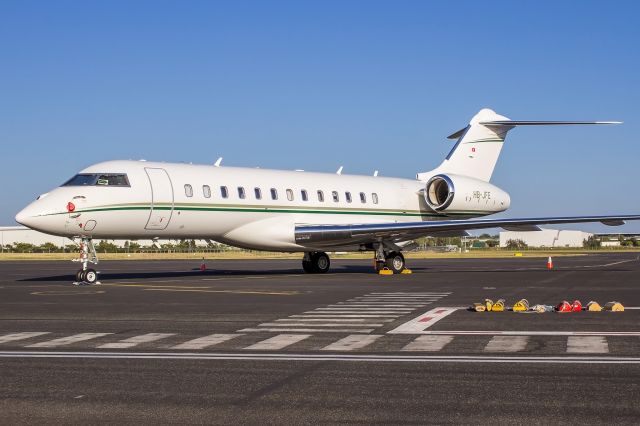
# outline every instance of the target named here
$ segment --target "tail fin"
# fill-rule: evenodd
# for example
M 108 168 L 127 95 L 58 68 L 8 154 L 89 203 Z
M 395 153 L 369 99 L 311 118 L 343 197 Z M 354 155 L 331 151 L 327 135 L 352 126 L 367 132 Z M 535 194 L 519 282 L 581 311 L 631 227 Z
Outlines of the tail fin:
M 418 180 L 427 180 L 435 173 L 448 173 L 462 175 L 485 181 L 489 181 L 491 177 L 499 156 L 508 131 L 517 126 L 526 125 L 557 125 L 580 124 L 620 124 L 620 122 L 604 121 L 514 121 L 497 114 L 493 110 L 485 108 L 479 111 L 471 120 L 468 126 L 447 137 L 451 139 L 457 139 L 456 144 L 439 167 L 431 172 L 417 174 Z

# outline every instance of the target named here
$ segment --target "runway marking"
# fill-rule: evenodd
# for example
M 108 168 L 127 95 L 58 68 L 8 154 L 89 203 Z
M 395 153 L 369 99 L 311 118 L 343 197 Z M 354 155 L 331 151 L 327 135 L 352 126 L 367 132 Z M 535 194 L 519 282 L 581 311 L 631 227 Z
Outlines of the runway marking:
M 103 294 L 106 292 L 102 290 L 85 290 L 81 291 L 69 290 L 53 290 L 51 291 L 37 291 L 29 293 L 32 295 L 45 296 L 67 296 L 86 295 Z
M 278 350 L 308 338 L 312 335 L 306 334 L 280 334 L 280 335 L 272 337 L 249 346 L 244 348 L 246 350 Z
M 415 292 L 417 293 L 411 292 L 372 292 L 371 295 L 391 295 L 389 296 L 400 295 L 429 296 L 436 296 L 443 297 L 447 296 L 451 294 L 451 292 Z
M 567 353 L 608 353 L 609 351 L 608 343 L 605 336 L 569 336 L 567 340 Z
M 527 344 L 530 336 L 494 336 L 487 344 L 484 349 L 485 352 L 517 352 L 525 350 Z
M 114 333 L 82 333 L 64 337 L 55 339 L 30 345 L 26 346 L 27 347 L 35 348 L 42 347 L 47 348 L 60 346 L 67 345 L 78 342 L 83 341 L 89 340 L 109 335 Z
M 298 326 L 311 327 L 368 327 L 381 327 L 385 324 L 371 323 L 363 323 L 359 324 L 349 323 L 348 324 L 342 323 L 338 323 L 328 322 L 316 324 L 311 324 L 291 321 L 286 323 L 279 323 L 275 322 L 269 323 L 262 323 L 261 326 L 270 327 L 281 327 L 279 326 L 288 327 L 294 327 Z
M 171 349 L 190 350 L 194 350 L 201 349 L 215 345 L 243 335 L 244 334 L 214 334 L 202 337 L 191 340 L 175 346 L 171 347 Z
M 162 339 L 175 335 L 175 333 L 148 333 L 143 335 L 135 336 L 117 342 L 107 343 L 96 347 L 98 348 L 103 349 L 122 349 L 129 348 L 145 343 L 153 342 Z
M 291 315 L 287 317 L 259 324 L 256 328 L 238 330 L 240 332 L 264 330 L 263 326 L 275 330 L 279 329 L 275 327 L 288 327 L 287 331 L 314 332 L 312 331 L 335 332 L 335 327 L 340 327 L 344 330 L 350 328 L 360 333 L 365 331 L 355 327 L 368 327 L 366 333 L 370 332 L 379 327 L 383 327 L 387 323 L 398 317 L 408 314 L 431 303 L 413 299 L 406 292 L 402 297 L 407 301 L 399 301 L 395 299 L 387 299 L 383 296 L 376 296 L 377 301 L 366 301 L 371 294 L 353 298 L 344 302 L 339 302 L 321 307 L 296 315 Z
M 488 330 L 484 331 L 474 331 L 470 330 L 462 331 L 455 331 L 447 330 L 431 331 L 427 330 L 414 334 L 437 335 L 492 335 L 515 336 L 640 336 L 640 332 L 636 331 L 632 332 L 627 332 L 605 331 L 601 332 L 597 331 L 492 331 Z
M 45 334 L 49 334 L 49 332 L 23 332 L 19 333 L 16 333 L 0 336 L 0 343 L 4 343 L 21 340 L 28 339 L 28 338 L 40 336 Z
M 321 349 L 327 351 L 350 351 L 363 348 L 371 344 L 381 337 L 383 335 L 350 335 L 326 346 Z
M 278 292 L 270 291 L 255 291 L 233 290 L 218 290 L 196 289 L 167 288 L 145 288 L 144 291 L 159 291 L 182 292 L 192 292 L 215 293 L 244 294 L 265 295 L 285 295 L 287 296 L 301 294 L 296 291 L 282 291 Z
M 436 336 L 424 335 L 418 337 L 414 340 L 405 346 L 400 350 L 405 351 L 415 351 L 434 352 L 442 350 L 443 348 L 453 340 L 453 336 Z
M 289 315 L 289 318 L 325 318 L 329 317 L 336 318 L 397 318 L 401 315 L 389 314 L 383 314 L 379 315 L 373 314 L 338 314 L 331 312 L 324 312 L 308 311 L 303 314 L 299 315 Z
M 350 323 L 362 323 L 366 321 L 371 321 L 371 319 L 363 318 L 360 317 L 356 318 L 336 318 L 333 316 L 329 317 L 313 318 L 306 317 L 302 318 L 293 318 L 289 317 L 287 318 L 274 320 L 278 323 L 285 322 L 297 322 L 301 323 L 312 322 L 325 322 L 330 318 L 331 322 Z M 390 322 L 394 319 L 377 319 L 374 321 L 385 322 Z
M 275 333 L 284 332 L 302 332 L 306 333 L 313 332 L 324 332 L 337 333 L 341 332 L 348 333 L 370 333 L 375 329 L 354 329 L 350 328 L 336 329 L 318 329 L 308 328 L 300 327 L 302 328 L 295 327 L 297 328 L 246 328 L 237 331 L 242 332 L 277 332 Z
M 425 330 L 433 325 L 437 322 L 461 308 L 455 307 L 437 307 L 401 325 L 393 330 L 387 332 L 387 334 L 423 334 Z
M 586 356 L 496 356 L 412 355 L 378 355 L 356 354 L 299 354 L 277 353 L 270 354 L 250 353 L 188 353 L 116 352 L 84 352 L 4 351 L 0 353 L 0 358 L 65 358 L 74 359 L 83 358 L 106 359 L 149 359 L 172 360 L 205 360 L 214 361 L 218 360 L 291 361 L 299 361 L 372 362 L 453 363 L 506 363 L 529 364 L 640 364 L 640 357 Z

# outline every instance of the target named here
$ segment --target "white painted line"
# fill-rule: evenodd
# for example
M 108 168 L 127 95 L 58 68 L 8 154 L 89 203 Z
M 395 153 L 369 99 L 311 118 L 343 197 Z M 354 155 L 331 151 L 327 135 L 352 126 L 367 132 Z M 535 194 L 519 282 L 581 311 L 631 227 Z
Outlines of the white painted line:
M 347 302 L 364 302 L 364 301 L 393 303 L 397 302 L 398 303 L 417 303 L 438 301 L 441 298 L 435 298 L 431 297 L 425 298 L 397 298 L 399 297 L 385 298 L 360 297 L 362 298 L 356 298 L 348 300 Z
M 38 343 L 26 346 L 27 347 L 37 348 L 38 347 L 54 347 L 66 345 L 78 342 L 97 338 L 112 334 L 114 333 L 81 333 L 73 335 L 56 339 Z
M 350 335 L 326 346 L 321 350 L 332 351 L 350 351 L 360 349 L 369 345 L 381 337 L 383 335 Z
M 627 310 L 640 310 L 640 307 L 626 307 L 625 305 L 624 309 Z
M 290 318 L 397 318 L 401 315 L 385 314 L 378 315 L 372 314 L 339 314 L 331 312 L 317 312 L 309 311 L 299 315 L 291 315 Z
M 402 351 L 419 351 L 432 352 L 439 351 L 453 340 L 453 336 L 437 336 L 423 335 L 425 336 L 420 336 L 402 348 Z
M 377 292 L 375 293 L 368 293 L 371 294 L 387 294 L 391 296 L 396 296 L 402 294 L 407 294 L 411 296 L 447 296 L 451 294 L 451 292 L 444 292 L 440 293 L 434 292 L 410 293 L 397 292 L 393 293 L 383 293 Z
M 370 333 L 375 329 L 356 329 L 352 328 L 334 329 L 321 329 L 305 328 L 299 327 L 301 328 L 246 328 L 237 331 L 242 332 L 274 332 L 278 333 L 285 332 L 311 332 L 348 333 Z
M 605 331 L 601 332 L 593 331 L 586 331 L 582 332 L 578 331 L 453 331 L 449 330 L 433 331 L 427 330 L 415 333 L 415 334 L 436 335 L 487 335 L 520 336 L 640 336 L 640 332 L 617 332 Z
M 0 343 L 5 343 L 20 340 L 28 339 L 28 338 L 40 336 L 45 334 L 49 334 L 49 332 L 23 332 L 19 333 L 16 333 L 0 336 Z
M 414 308 L 395 308 L 373 307 L 354 307 L 344 306 L 342 307 L 330 307 L 316 308 L 315 311 L 334 311 L 355 310 L 364 312 L 369 311 L 384 312 L 382 311 L 395 312 L 411 312 L 415 310 Z
M 158 353 L 146 352 L 56 352 L 34 351 L 1 351 L 0 358 L 58 358 L 79 359 L 83 358 L 104 359 L 151 359 L 174 360 L 206 360 L 211 361 L 226 360 L 285 361 L 298 361 L 373 362 L 450 363 L 506 363 L 529 364 L 627 364 L 640 365 L 640 357 L 588 356 L 492 356 L 488 355 L 478 356 L 416 355 L 380 355 L 358 354 L 325 354 L 249 353 L 178 353 L 162 352 Z
M 525 349 L 529 339 L 529 336 L 494 336 L 487 344 L 484 349 L 485 352 L 517 352 L 522 351 Z
M 169 337 L 174 335 L 174 333 L 148 333 L 141 335 L 135 336 L 122 340 L 118 342 L 108 343 L 98 346 L 96 348 L 105 349 L 123 349 L 133 347 L 141 344 L 155 341 Z
M 281 323 L 274 322 L 270 323 L 263 323 L 258 326 L 271 327 L 287 327 L 285 326 L 292 327 L 302 326 L 309 327 L 381 327 L 385 324 L 377 323 L 347 323 L 349 324 L 341 323 L 335 323 L 329 322 L 309 324 L 310 323 L 299 323 L 293 322 Z
M 277 319 L 276 322 L 298 322 L 302 323 L 311 322 L 319 322 L 331 320 L 329 321 L 333 322 L 340 322 L 357 323 L 361 323 L 367 321 L 371 321 L 371 319 L 361 318 L 342 318 L 326 317 L 321 318 L 293 318 Z M 392 319 L 376 319 L 376 321 L 383 322 L 389 322 L 394 320 Z
M 330 305 L 328 306 L 339 307 L 351 306 L 354 307 L 409 307 L 416 308 L 424 306 L 429 303 L 400 303 L 378 302 L 352 302 L 348 303 L 346 302 L 342 302 L 334 305 Z
M 608 343 L 605 336 L 569 336 L 567 340 L 567 353 L 608 353 L 609 351 Z
M 213 334 L 208 336 L 197 338 L 172 347 L 170 349 L 193 350 L 202 349 L 208 347 L 227 341 L 236 337 L 242 336 L 242 334 Z
M 388 334 L 420 334 L 437 322 L 461 308 L 455 307 L 439 307 L 431 310 L 401 325 L 395 329 L 386 333 Z
M 306 334 L 281 334 L 268 339 L 267 339 L 252 345 L 244 348 L 244 349 L 249 350 L 278 350 L 291 345 L 300 341 L 306 339 L 312 335 Z

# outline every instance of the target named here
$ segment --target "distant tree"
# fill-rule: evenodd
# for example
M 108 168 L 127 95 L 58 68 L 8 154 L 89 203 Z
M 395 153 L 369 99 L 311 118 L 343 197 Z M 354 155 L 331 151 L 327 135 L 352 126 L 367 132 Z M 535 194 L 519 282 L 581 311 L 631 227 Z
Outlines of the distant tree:
M 19 242 L 14 244 L 14 251 L 22 253 L 30 252 L 34 252 L 35 248 L 34 244 L 26 243 Z
M 528 246 L 523 240 L 519 239 L 511 239 L 506 242 L 506 248 L 509 249 L 513 249 L 517 250 L 522 249 L 526 249 Z
M 589 249 L 596 249 L 601 247 L 601 242 L 595 236 L 591 236 L 584 240 L 583 241 L 583 247 Z
M 630 240 L 632 243 L 634 247 L 640 247 L 640 241 L 638 241 L 638 239 L 634 237 L 633 236 Z
M 54 253 L 59 251 L 60 249 L 58 246 L 50 242 L 47 242 L 39 246 L 39 250 L 43 252 L 51 253 L 52 252 Z
M 139 243 L 135 242 L 129 242 L 129 251 L 134 252 L 136 252 L 140 250 L 141 249 L 141 245 Z
M 104 240 L 95 246 L 96 250 L 96 251 L 106 253 L 115 253 L 118 251 L 118 247 L 113 243 Z
M 489 239 L 485 241 L 486 246 L 491 248 L 496 247 L 499 243 L 499 241 L 495 239 Z
M 491 235 L 487 234 L 488 233 L 484 233 L 482 234 L 477 238 L 482 239 L 488 239 L 492 238 Z

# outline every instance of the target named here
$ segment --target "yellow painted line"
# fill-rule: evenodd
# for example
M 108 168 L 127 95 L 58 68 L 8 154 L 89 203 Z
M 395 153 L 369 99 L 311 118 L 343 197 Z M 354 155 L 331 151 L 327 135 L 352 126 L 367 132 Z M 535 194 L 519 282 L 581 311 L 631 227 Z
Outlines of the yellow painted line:
M 246 294 L 269 295 L 296 295 L 301 293 L 294 291 L 272 292 L 262 291 L 254 291 L 232 290 L 205 290 L 189 289 L 167 288 L 146 288 L 143 290 L 150 291 L 161 291 L 184 292 L 193 292 L 216 293 Z

